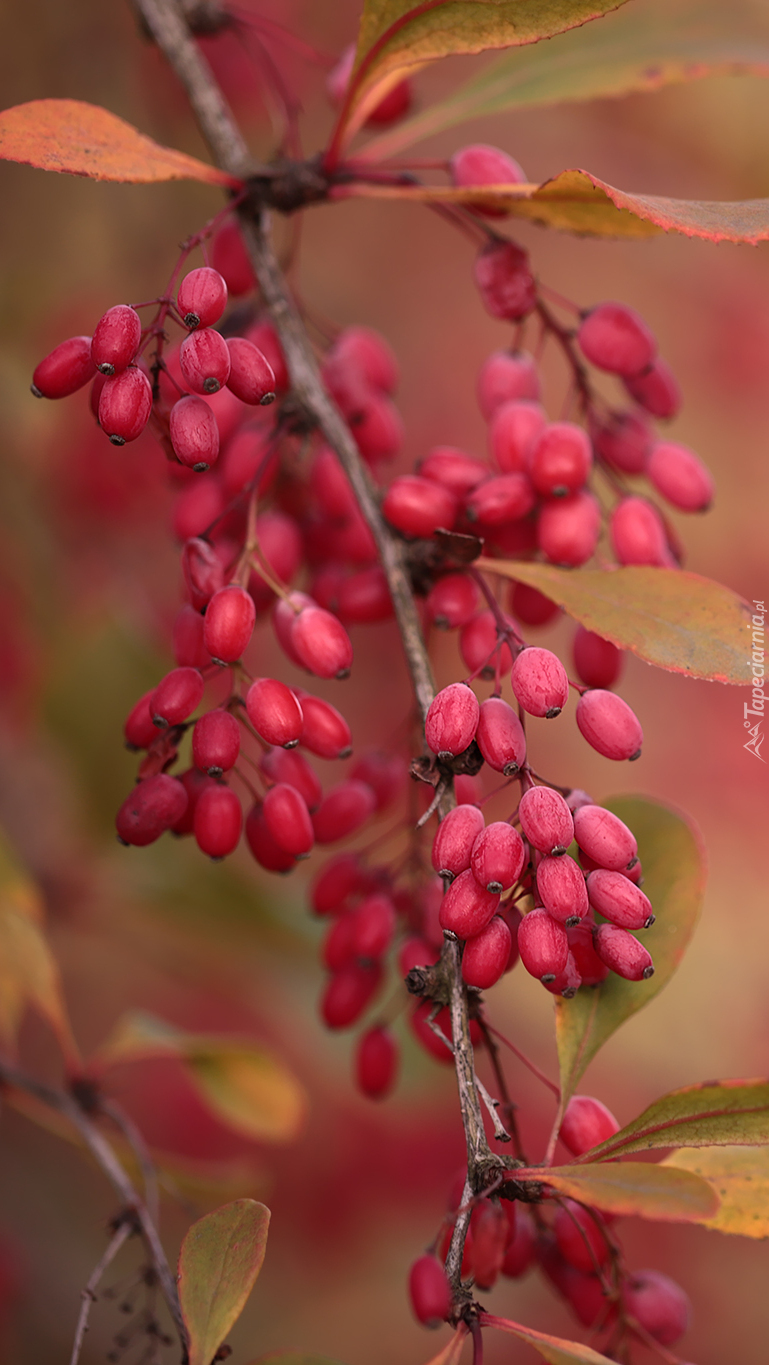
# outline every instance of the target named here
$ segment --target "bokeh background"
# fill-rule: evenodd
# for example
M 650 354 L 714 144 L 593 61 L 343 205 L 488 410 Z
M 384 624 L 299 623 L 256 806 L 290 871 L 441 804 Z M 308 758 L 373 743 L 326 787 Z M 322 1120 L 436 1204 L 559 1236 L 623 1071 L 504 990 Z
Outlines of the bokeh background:
M 305 914 L 301 881 L 267 879 L 242 851 L 222 866 L 207 865 L 189 841 L 164 841 L 143 853 L 114 845 L 112 814 L 131 784 L 135 762 L 121 748 L 126 709 L 169 666 L 168 629 L 179 594 L 162 457 L 149 439 L 116 453 L 93 426 L 83 394 L 59 404 L 34 403 L 27 387 L 35 361 L 64 336 L 89 331 L 109 304 L 156 295 L 174 264 L 177 244 L 218 209 L 217 191 L 196 185 L 108 186 L 2 165 L 0 420 L 3 426 L 0 508 L 0 824 L 45 891 L 49 926 L 81 1045 L 92 1050 L 127 1007 L 141 1007 L 187 1028 L 257 1036 L 284 1057 L 309 1092 L 309 1115 L 302 1137 L 285 1148 L 254 1145 L 217 1125 L 168 1067 L 121 1075 L 117 1092 L 167 1158 L 187 1201 L 165 1200 L 162 1227 L 172 1257 L 192 1216 L 240 1193 L 262 1196 L 274 1211 L 266 1266 L 245 1315 L 230 1337 L 239 1362 L 279 1348 L 312 1349 L 353 1365 L 421 1365 L 438 1347 L 410 1318 L 403 1285 L 408 1264 L 432 1236 L 463 1149 L 451 1073 L 407 1046 L 398 1095 L 381 1107 L 362 1101 L 350 1084 L 350 1036 L 330 1037 L 317 1024 L 319 926 Z M 743 750 L 742 693 L 652 670 L 631 658 L 621 690 L 646 726 L 644 758 L 626 773 L 585 747 L 570 717 L 536 731 L 538 768 L 604 798 L 630 787 L 687 809 L 704 833 L 711 870 L 701 927 L 676 978 L 657 1001 L 623 1028 L 592 1066 L 586 1084 L 626 1122 L 659 1092 L 702 1079 L 766 1074 L 769 1063 L 769 928 L 766 917 L 767 767 Z M 682 383 L 687 401 L 672 434 L 696 448 L 715 474 L 719 494 L 707 518 L 675 518 L 687 544 L 687 565 L 756 600 L 769 592 L 769 251 L 664 236 L 640 244 L 582 240 L 525 227 L 514 234 L 531 249 L 539 277 L 580 304 L 618 297 L 643 310 Z M 408 430 L 403 469 L 436 441 L 485 451 L 473 380 L 484 355 L 507 339 L 476 300 L 467 241 L 418 206 L 355 202 L 306 214 L 297 280 L 308 306 L 340 324 L 362 321 L 380 328 L 399 354 L 403 375 L 398 400 Z M 497 117 L 425 143 L 420 155 L 442 157 L 467 140 L 490 140 L 518 157 L 533 181 L 578 165 L 621 187 L 692 198 L 735 199 L 769 195 L 769 87 L 756 78 L 719 77 L 651 94 Z M 26 1365 L 67 1360 L 82 1286 L 101 1251 L 113 1201 L 103 1178 L 76 1149 L 6 1110 L 0 1126 L 0 1235 L 5 1293 L 2 1358 Z M 100 102 L 161 141 L 205 155 L 173 79 L 139 36 L 128 5 L 31 0 L 5 14 L 0 62 L 4 106 L 48 95 Z M 626 1221 L 622 1233 L 631 1266 L 655 1265 L 679 1279 L 695 1302 L 695 1319 L 682 1353 L 700 1365 L 765 1365 L 769 1247 L 697 1229 Z M 390 628 L 356 628 L 356 671 L 344 700 L 356 733 L 384 737 L 403 715 L 406 693 Z M 553 1076 L 552 1000 L 518 969 L 492 992 L 492 1018 Z M 258 8 L 331 56 L 354 37 L 355 1 L 260 0 Z M 257 67 L 234 38 L 209 47 L 257 153 L 269 154 L 273 136 Z M 487 1297 L 492 1310 L 565 1335 L 578 1333 L 563 1307 L 537 1277 L 502 1283 Z M 322 67 L 276 47 L 285 75 L 301 96 L 307 150 L 321 146 L 331 122 Z M 527 1145 L 539 1152 L 553 1115 L 549 1094 L 513 1060 L 508 1072 Z M 417 100 L 424 105 L 482 63 L 450 60 L 416 78 Z M 114 1301 L 95 1306 L 84 1365 L 103 1360 L 120 1321 Z M 56 1054 L 42 1024 L 26 1021 L 21 1053 L 40 1073 L 56 1077 Z M 728 24 L 766 47 L 769 38 L 765 4 L 732 4 Z M 529 1350 L 506 1339 L 488 1343 L 489 1362 L 529 1359 Z M 443 682 L 457 676 L 455 641 L 441 640 L 436 661 Z M 662 0 L 630 0 L 663 27 L 672 8 Z M 559 412 L 563 375 L 546 367 L 551 414 Z M 571 627 L 563 621 L 539 638 L 568 650 Z M 264 670 L 283 666 L 263 631 Z M 694 16 L 718 19 L 722 6 L 703 0 Z

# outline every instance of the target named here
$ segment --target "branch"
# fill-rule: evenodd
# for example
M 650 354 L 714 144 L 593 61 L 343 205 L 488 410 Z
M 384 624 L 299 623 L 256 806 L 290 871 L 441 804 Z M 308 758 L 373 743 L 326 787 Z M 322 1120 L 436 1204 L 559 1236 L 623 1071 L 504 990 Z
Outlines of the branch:
M 70 1361 L 70 1365 L 77 1365 L 87 1329 L 91 1305 L 96 1300 L 96 1290 L 105 1272 L 127 1239 L 137 1230 L 133 1220 L 128 1216 L 122 1216 L 115 1229 L 108 1245 L 88 1280 L 82 1292 L 82 1302 L 77 1324 Z

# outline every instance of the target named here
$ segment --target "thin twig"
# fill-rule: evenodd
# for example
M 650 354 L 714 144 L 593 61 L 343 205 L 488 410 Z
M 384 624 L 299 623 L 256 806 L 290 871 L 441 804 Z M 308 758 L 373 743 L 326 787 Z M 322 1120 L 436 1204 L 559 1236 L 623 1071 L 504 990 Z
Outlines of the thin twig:
M 140 1168 L 144 1184 L 145 1198 L 148 1214 L 155 1226 L 159 1228 L 159 1194 L 158 1175 L 143 1136 L 138 1127 L 118 1103 L 113 1100 L 99 1100 L 99 1111 L 110 1118 L 123 1135 L 134 1153 Z
M 82 1292 L 82 1301 L 76 1329 L 70 1361 L 70 1365 L 77 1365 L 85 1336 L 88 1329 L 88 1322 L 91 1306 L 96 1298 L 96 1290 L 105 1272 L 125 1242 L 137 1229 L 134 1219 L 129 1215 L 123 1215 L 114 1230 L 113 1235 L 103 1254 L 90 1276 Z

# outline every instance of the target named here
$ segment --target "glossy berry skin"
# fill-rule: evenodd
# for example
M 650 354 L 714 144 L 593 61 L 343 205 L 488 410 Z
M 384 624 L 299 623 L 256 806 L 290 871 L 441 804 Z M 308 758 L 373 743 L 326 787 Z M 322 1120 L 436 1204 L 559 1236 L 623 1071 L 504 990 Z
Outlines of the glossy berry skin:
M 595 939 L 596 952 L 603 962 L 618 975 L 628 980 L 637 981 L 649 978 L 655 972 L 651 956 L 646 948 L 627 930 L 610 923 L 606 923 L 599 926 Z
M 434 838 L 431 857 L 434 870 L 441 875 L 445 874 L 453 878 L 470 868 L 472 851 L 474 843 L 484 829 L 484 816 L 476 805 L 466 804 L 457 806 L 448 813 L 439 825 Z
M 202 791 L 196 803 L 193 820 L 193 833 L 200 850 L 216 861 L 233 852 L 239 842 L 243 824 L 242 808 L 237 795 L 226 785 L 215 782 Z
M 353 648 L 345 627 L 337 617 L 322 608 L 312 605 L 306 607 L 294 617 L 290 630 L 290 637 L 292 649 L 302 665 L 316 676 L 328 679 L 334 678 L 341 679 L 348 677 L 353 661 Z
M 562 1142 L 574 1156 L 579 1156 L 611 1137 L 619 1131 L 620 1125 L 603 1103 L 593 1097 L 585 1095 L 574 1095 L 567 1105 L 559 1134 Z
M 106 376 L 111 376 L 127 367 L 136 355 L 141 341 L 141 321 L 137 312 L 127 305 L 116 305 L 104 314 L 95 328 L 91 344 L 91 358 L 97 370 Z
M 638 474 L 645 470 L 654 439 L 651 425 L 643 412 L 633 411 L 611 412 L 605 420 L 591 424 L 591 435 L 596 454 L 615 468 L 627 473 Z
M 155 842 L 163 833 L 183 817 L 188 803 L 187 791 L 179 780 L 162 773 L 139 782 L 121 806 L 116 818 L 117 837 L 125 844 L 143 847 Z
M 525 517 L 532 510 L 535 500 L 534 491 L 527 475 L 521 472 L 513 472 L 488 478 L 478 485 L 466 500 L 464 509 L 465 515 L 470 522 L 477 523 L 481 528 L 502 526 Z
M 159 727 L 175 726 L 186 720 L 201 702 L 204 689 L 204 679 L 196 668 L 184 667 L 174 669 L 163 678 L 153 693 L 150 704 L 153 721 Z
M 372 1099 L 383 1099 L 393 1091 L 397 1078 L 399 1052 L 397 1043 L 391 1032 L 383 1026 L 377 1026 L 362 1034 L 356 1051 L 355 1066 L 355 1074 L 358 1087 L 364 1095 Z
M 609 641 L 579 625 L 576 631 L 573 644 L 573 656 L 576 671 L 581 681 L 588 687 L 605 689 L 612 688 L 621 675 L 624 656 L 622 651 Z
M 224 664 L 234 663 L 241 658 L 251 638 L 255 622 L 255 607 L 252 599 L 245 589 L 235 584 L 229 584 L 215 593 L 209 602 L 205 617 L 204 632 L 204 644 L 215 661 Z
M 615 761 L 634 760 L 640 756 L 643 739 L 642 727 L 634 713 L 624 700 L 612 692 L 601 689 L 590 689 L 584 693 L 577 704 L 576 713 L 577 724 L 583 736 L 596 751 Z
M 129 713 L 124 725 L 124 735 L 126 747 L 131 750 L 140 750 L 148 748 L 157 737 L 158 731 L 152 719 L 150 704 L 155 692 L 154 687 L 140 697 Z
M 229 712 L 218 709 L 207 713 L 194 724 L 192 739 L 192 756 L 196 767 L 210 776 L 218 777 L 232 768 L 237 761 L 240 750 L 240 727 L 234 716 Z
M 179 353 L 180 366 L 185 381 L 195 393 L 211 395 L 218 392 L 227 382 L 230 372 L 230 353 L 224 338 L 217 332 L 209 328 L 203 328 L 189 334 L 182 343 Z
M 521 873 L 526 857 L 526 849 L 518 832 L 509 824 L 499 821 L 490 824 L 478 834 L 473 844 L 470 862 L 472 872 L 479 884 L 493 894 L 498 894 L 514 885 Z
M 38 364 L 33 373 L 31 389 L 34 396 L 55 399 L 63 398 L 77 391 L 92 379 L 97 371 L 91 356 L 91 336 L 76 336 L 62 342 Z
M 536 1227 L 533 1217 L 525 1204 L 510 1203 L 510 1210 L 514 1211 L 512 1235 L 508 1243 L 501 1269 L 502 1274 L 510 1278 L 519 1278 L 531 1267 L 536 1258 Z M 509 1223 L 511 1213 L 506 1209 Z
M 276 637 L 283 651 L 292 662 L 301 667 L 301 662 L 292 643 L 292 629 L 298 613 L 306 607 L 313 607 L 317 606 L 314 600 L 304 592 L 292 591 L 287 598 L 279 598 L 275 603 L 272 614 L 272 622 Z
M 376 799 L 373 791 L 367 784 L 350 779 L 339 783 L 328 791 L 312 817 L 315 838 L 318 843 L 331 843 L 347 837 L 358 830 L 376 811 Z
M 598 305 L 585 316 L 578 331 L 578 341 L 584 355 L 593 364 L 604 371 L 622 376 L 634 376 L 648 367 L 655 358 L 657 347 L 655 338 L 640 315 L 624 304 L 609 302 Z
M 98 411 L 99 423 L 112 444 L 121 446 L 138 438 L 148 423 L 152 407 L 152 388 L 149 380 L 142 370 L 130 367 L 106 379 L 100 394 Z
M 574 815 L 574 832 L 579 846 L 598 866 L 615 871 L 624 871 L 637 859 L 637 841 L 629 827 L 612 812 L 601 806 L 587 803 L 581 805 Z
M 566 966 L 569 952 L 567 935 L 564 927 L 550 916 L 544 908 L 535 908 L 525 915 L 518 929 L 518 946 L 522 963 L 528 972 L 542 981 L 554 979 Z
M 250 850 L 256 862 L 266 870 L 279 873 L 289 872 L 294 866 L 296 861 L 294 857 L 276 844 L 267 827 L 261 802 L 254 804 L 247 817 L 245 824 L 245 835 Z
M 568 854 L 556 857 L 544 857 L 537 868 L 537 886 L 543 903 L 549 914 L 561 923 L 567 925 L 583 919 L 588 914 L 589 904 L 584 875 L 576 862 Z
M 471 871 L 467 870 L 459 875 L 447 890 L 440 907 L 439 917 L 441 928 L 454 932 L 460 939 L 468 939 L 482 932 L 495 914 L 499 903 L 499 895 L 487 892 L 478 882 Z
M 528 253 L 510 241 L 491 240 L 480 252 L 476 258 L 474 269 L 474 278 L 485 307 L 492 316 L 506 321 L 519 321 L 528 315 L 536 305 L 536 286 L 528 264 Z
M 271 748 L 264 753 L 260 761 L 260 769 L 274 782 L 285 782 L 294 787 L 301 793 L 310 811 L 316 810 L 322 798 L 322 786 L 316 774 L 302 754 L 295 750 L 287 750 L 280 748 Z
M 601 522 L 600 508 L 594 496 L 583 490 L 565 498 L 549 501 L 541 508 L 537 523 L 537 543 L 548 561 L 566 567 L 577 567 L 585 563 L 592 557 L 597 544 Z
M 303 714 L 303 726 L 300 741 L 301 745 L 320 757 L 327 759 L 347 758 L 352 750 L 352 738 L 349 726 L 346 720 L 329 702 L 300 691 L 299 696 Z
M 353 963 L 333 974 L 327 984 L 321 1002 L 321 1016 L 327 1027 L 334 1030 L 351 1027 L 363 1013 L 378 990 L 382 977 L 380 964 L 364 965 Z
M 246 695 L 246 710 L 250 721 L 261 737 L 271 745 L 291 748 L 297 744 L 301 736 L 304 722 L 303 710 L 294 693 L 283 683 L 278 680 L 269 678 L 259 678 L 254 681 Z
M 691 1314 L 691 1307 L 688 1297 L 678 1284 L 669 1277 L 656 1270 L 642 1270 L 632 1275 L 626 1285 L 623 1296 L 625 1309 L 659 1344 L 665 1347 L 674 1345 L 688 1328 Z
M 561 610 L 558 605 L 535 588 L 523 583 L 510 584 L 509 605 L 514 617 L 525 625 L 536 627 L 547 625 L 558 616 Z
M 534 358 L 527 352 L 499 350 L 490 354 L 479 371 L 477 383 L 477 399 L 484 419 L 489 421 L 502 404 L 514 400 L 529 400 L 536 402 L 540 399 L 542 390 L 539 372 Z
M 574 838 L 574 824 L 572 814 L 563 796 L 552 788 L 545 786 L 533 786 L 524 792 L 519 803 L 518 814 L 523 834 L 533 847 L 544 854 L 558 856 L 564 853 Z
M 451 529 L 457 516 L 457 499 L 451 491 L 429 479 L 414 475 L 404 475 L 395 479 L 389 487 L 382 504 L 382 512 L 387 521 L 408 537 L 425 538 L 432 537 L 437 528 Z
M 221 317 L 227 304 L 228 292 L 226 281 L 217 269 L 205 266 L 191 270 L 181 281 L 177 295 L 177 304 L 178 310 L 186 326 L 191 330 L 212 327 Z
M 266 793 L 263 803 L 263 814 L 267 829 L 278 847 L 295 857 L 306 856 L 312 849 L 314 842 L 314 833 L 311 818 L 303 797 L 299 791 L 287 784 L 277 783 Z
M 649 927 L 655 918 L 648 897 L 622 873 L 603 869 L 597 869 L 588 874 L 587 889 L 590 902 L 594 909 L 612 923 L 626 929 L 637 930 Z
M 466 943 L 462 961 L 462 977 L 466 984 L 482 989 L 489 989 L 500 979 L 507 969 L 512 943 L 511 932 L 505 920 L 495 915 L 483 931 Z
M 221 560 L 212 546 L 207 542 L 198 537 L 191 537 L 186 542 L 182 550 L 181 561 L 183 575 L 192 606 L 199 611 L 207 605 L 213 595 L 224 586 L 224 574 Z
M 564 497 L 579 491 L 587 481 L 593 462 L 592 450 L 589 439 L 583 428 L 571 422 L 564 421 L 547 424 L 531 448 L 528 461 L 528 472 L 535 489 L 543 497 Z
M 198 472 L 205 472 L 216 462 L 219 452 L 219 431 L 216 419 L 207 403 L 201 398 L 189 394 L 174 404 L 169 417 L 171 442 L 178 461 Z
M 203 643 L 203 635 L 204 621 L 202 615 L 186 602 L 175 617 L 172 629 L 172 651 L 177 665 L 203 669 L 210 665 L 212 661 Z
M 211 255 L 214 267 L 223 277 L 230 295 L 238 297 L 248 293 L 255 287 L 256 281 L 252 266 L 237 221 L 231 221 L 224 224 L 217 232 L 212 240 Z
M 229 352 L 230 368 L 226 384 L 228 389 L 236 395 L 241 401 L 250 405 L 267 405 L 275 401 L 277 382 L 271 366 L 261 351 L 247 339 L 240 336 L 226 339 L 226 345 Z
M 478 606 L 479 592 L 477 585 L 469 575 L 457 572 L 444 575 L 435 582 L 427 595 L 426 604 L 429 619 L 440 629 L 455 629 L 466 625 L 474 616 Z
M 425 737 L 428 747 L 441 758 L 447 760 L 464 752 L 474 738 L 479 721 L 480 709 L 478 701 L 471 689 L 463 683 L 453 683 L 441 690 L 435 697 L 428 710 L 425 725 Z
M 526 755 L 526 741 L 523 729 L 516 713 L 503 699 L 491 697 L 482 702 L 476 734 L 476 741 L 484 759 L 490 767 L 508 777 L 516 774 L 525 763 Z
M 488 436 L 489 451 L 493 461 L 504 473 L 519 472 L 529 472 L 532 454 L 547 427 L 546 413 L 538 402 L 523 400 L 504 401 L 497 407 L 490 420 Z
M 568 677 L 559 659 L 552 651 L 539 647 L 530 647 L 521 651 L 516 658 L 511 673 L 511 685 L 517 700 L 524 710 L 533 716 L 550 719 L 559 715 L 568 698 Z
M 609 970 L 595 952 L 594 941 L 594 926 L 588 919 L 566 929 L 570 953 L 581 978 L 582 984 L 589 987 L 600 984 L 607 976 Z
M 647 467 L 647 474 L 654 487 L 673 507 L 686 512 L 705 512 L 712 503 L 715 487 L 712 477 L 699 458 L 691 449 L 677 442 L 657 442 L 652 448 Z
M 613 552 L 620 565 L 645 565 L 661 567 L 671 567 L 676 563 L 670 549 L 664 525 L 656 507 L 644 498 L 632 496 L 621 500 L 611 514 L 609 529 Z
M 422 1325 L 435 1329 L 447 1318 L 451 1308 L 451 1293 L 445 1270 L 434 1255 L 428 1254 L 416 1260 L 411 1267 L 409 1274 L 409 1293 L 412 1309 L 416 1318 Z
M 663 360 L 657 359 L 648 369 L 637 375 L 624 380 L 625 387 L 632 398 L 651 415 L 660 419 L 668 419 L 677 415 L 681 405 L 681 393 L 680 388 L 669 366 Z
M 598 1222 L 585 1207 L 573 1200 L 565 1199 L 563 1205 L 556 1213 L 553 1226 L 557 1245 L 564 1259 L 573 1267 L 586 1273 L 595 1273 L 598 1267 L 605 1264 L 609 1256 L 609 1246 Z
M 418 466 L 418 475 L 437 484 L 453 493 L 458 498 L 463 498 L 475 488 L 489 473 L 488 466 L 476 458 L 455 447 L 447 446 L 438 446 L 432 448 Z
M 512 666 L 512 656 L 508 643 L 499 639 L 496 620 L 491 610 L 486 610 L 477 614 L 462 628 L 459 642 L 462 659 L 469 672 L 474 675 L 478 673 L 485 678 L 493 678 L 498 666 L 500 674 L 506 673 Z

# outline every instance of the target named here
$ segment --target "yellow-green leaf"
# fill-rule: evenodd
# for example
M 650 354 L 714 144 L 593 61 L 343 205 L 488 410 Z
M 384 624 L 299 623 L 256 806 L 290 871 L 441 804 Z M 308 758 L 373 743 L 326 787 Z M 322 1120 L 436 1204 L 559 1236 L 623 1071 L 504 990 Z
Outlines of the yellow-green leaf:
M 769 1238 L 769 1146 L 751 1147 L 740 1146 L 697 1149 L 681 1149 L 670 1154 L 662 1164 L 693 1172 L 710 1182 L 720 1198 L 720 1204 L 715 1216 L 704 1221 L 706 1227 L 725 1233 L 763 1239 Z
M 761 1080 L 728 1080 L 697 1085 L 680 1089 L 658 1099 L 637 1118 L 612 1137 L 583 1155 L 579 1160 L 592 1162 L 630 1153 L 668 1147 L 704 1147 L 714 1145 L 745 1145 L 769 1143 L 769 1082 Z
M 635 831 L 644 873 L 644 890 L 652 902 L 657 920 L 642 937 L 655 962 L 655 974 L 647 981 L 632 983 L 612 974 L 599 986 L 580 989 L 572 1000 L 556 999 L 556 1036 L 559 1058 L 562 1096 L 561 1102 L 564 1106 L 592 1058 L 620 1025 L 654 998 L 670 979 L 680 962 L 699 914 L 704 889 L 705 865 L 701 839 L 693 826 L 684 816 L 663 804 L 639 797 L 619 797 L 604 803 Z
M 701 1221 L 714 1215 L 718 1205 L 718 1197 L 707 1181 L 687 1170 L 675 1170 L 663 1164 L 624 1161 L 589 1165 L 568 1165 L 561 1167 L 515 1170 L 516 1181 L 538 1180 L 561 1194 L 615 1215 L 633 1215 L 660 1221 Z
M 507 1332 L 530 1344 L 549 1365 L 572 1365 L 576 1362 L 580 1365 L 611 1365 L 611 1360 L 583 1343 L 573 1342 L 531 1329 L 513 1321 L 499 1318 L 484 1312 L 480 1316 L 481 1325 Z
M 270 1215 L 266 1206 L 249 1199 L 241 1199 L 224 1206 L 194 1223 L 185 1237 L 180 1254 L 178 1268 L 179 1300 L 189 1339 L 189 1365 L 209 1365 L 244 1307 L 264 1260 Z

